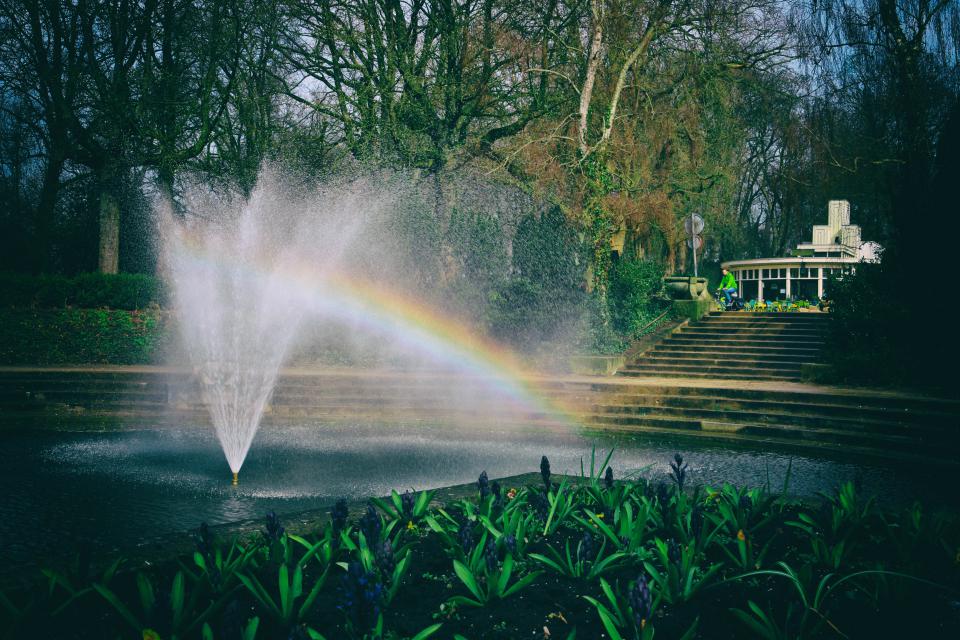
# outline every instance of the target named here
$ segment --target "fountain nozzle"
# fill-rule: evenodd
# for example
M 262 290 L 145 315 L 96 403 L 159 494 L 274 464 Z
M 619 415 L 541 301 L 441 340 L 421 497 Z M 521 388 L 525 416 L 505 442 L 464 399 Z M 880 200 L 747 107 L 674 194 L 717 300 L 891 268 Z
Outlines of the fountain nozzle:
M 232 485 L 236 487 L 239 483 L 238 476 L 238 472 L 233 472 L 232 477 Z

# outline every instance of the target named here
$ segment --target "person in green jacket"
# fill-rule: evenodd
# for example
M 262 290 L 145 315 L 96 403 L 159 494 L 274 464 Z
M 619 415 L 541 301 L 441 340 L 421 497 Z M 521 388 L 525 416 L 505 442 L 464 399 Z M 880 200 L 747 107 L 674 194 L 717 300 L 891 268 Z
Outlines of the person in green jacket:
M 725 297 L 728 307 L 732 302 L 732 294 L 737 293 L 737 286 L 733 275 L 726 268 L 722 269 L 723 277 L 717 290 L 722 292 Z

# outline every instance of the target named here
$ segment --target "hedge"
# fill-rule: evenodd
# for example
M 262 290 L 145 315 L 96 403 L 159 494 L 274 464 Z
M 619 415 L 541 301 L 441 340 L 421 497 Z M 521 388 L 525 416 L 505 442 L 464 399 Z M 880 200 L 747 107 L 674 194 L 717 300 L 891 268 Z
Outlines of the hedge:
M 171 314 L 157 309 L 140 311 L 93 309 L 0 309 L 0 364 L 11 365 L 106 364 L 156 364 L 163 361 L 172 327 Z
M 87 273 L 74 276 L 50 275 L 31 275 L 5 272 L 0 274 L 0 306 L 5 307 L 50 309 L 71 307 L 93 309 L 114 309 L 133 310 L 162 306 L 165 300 L 162 282 L 157 277 L 141 274 L 111 274 Z

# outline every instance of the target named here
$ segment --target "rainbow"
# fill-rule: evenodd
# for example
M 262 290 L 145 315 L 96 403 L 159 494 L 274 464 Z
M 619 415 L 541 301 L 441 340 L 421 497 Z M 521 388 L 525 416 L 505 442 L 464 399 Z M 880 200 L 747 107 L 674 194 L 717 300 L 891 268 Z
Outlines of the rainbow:
M 197 243 L 181 236 L 181 246 L 195 261 L 248 270 L 251 276 L 278 277 L 298 294 L 312 310 L 326 317 L 333 318 L 370 333 L 400 337 L 405 344 L 430 357 L 433 361 L 453 367 L 505 396 L 530 413 L 543 414 L 566 426 L 576 425 L 576 421 L 567 411 L 541 394 L 533 383 L 534 374 L 523 366 L 512 352 L 496 342 L 477 335 L 455 319 L 444 315 L 418 301 L 383 288 L 369 281 L 350 277 L 343 273 L 318 271 L 317 265 L 308 262 L 265 265 L 251 264 L 249 257 L 244 261 L 218 256 L 216 260 Z

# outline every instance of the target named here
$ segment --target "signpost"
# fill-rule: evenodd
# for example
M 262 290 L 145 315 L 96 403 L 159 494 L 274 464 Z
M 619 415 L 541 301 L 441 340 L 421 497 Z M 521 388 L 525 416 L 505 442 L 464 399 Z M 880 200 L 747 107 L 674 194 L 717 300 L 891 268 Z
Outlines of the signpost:
M 698 277 L 697 252 L 703 247 L 703 239 L 701 235 L 704 228 L 704 219 L 699 214 L 691 213 L 690 217 L 684 219 L 684 230 L 688 236 L 687 245 L 692 249 L 694 272 L 694 276 Z

